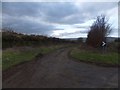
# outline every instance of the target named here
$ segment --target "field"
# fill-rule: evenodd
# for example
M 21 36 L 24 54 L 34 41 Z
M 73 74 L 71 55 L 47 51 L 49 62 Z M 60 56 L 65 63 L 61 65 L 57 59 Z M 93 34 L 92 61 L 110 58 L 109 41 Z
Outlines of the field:
M 82 49 L 78 48 L 74 48 L 70 53 L 71 57 L 77 59 L 79 61 L 88 62 L 97 64 L 108 65 L 112 66 L 119 65 L 120 65 L 120 61 L 119 63 L 118 59 L 119 61 L 118 56 L 119 54 L 116 52 L 112 52 L 114 51 L 110 52 L 110 50 L 108 53 L 106 50 L 106 52 L 98 50 L 90 50 L 84 49 L 80 48 Z
M 5 32 L 4 31 L 2 41 L 3 39 L 2 56 L 2 69 L 3 88 L 34 88 L 39 88 L 43 87 L 47 88 L 60 87 L 72 87 L 70 88 L 78 87 L 82 88 L 91 87 L 118 87 L 118 69 L 114 67 L 108 67 L 98 66 L 100 65 L 111 66 L 115 66 L 120 65 L 118 61 L 118 56 L 119 54 L 117 53 L 118 45 L 117 43 L 113 42 L 113 44 L 108 45 L 109 50 L 102 52 L 102 50 L 97 48 L 91 48 L 83 43 L 82 44 L 81 40 L 75 41 L 65 40 L 56 38 L 40 36 L 27 35 L 19 34 L 12 32 Z M 95 64 L 97 65 L 92 65 Z
M 94 50 L 94 48 L 93 48 L 90 50 L 85 48 L 90 48 L 87 46 L 81 45 L 83 44 L 80 40 L 73 42 L 75 41 L 71 41 L 57 38 L 43 36 L 37 35 L 27 35 L 21 34 L 11 31 L 4 31 L 3 34 L 3 45 L 2 50 L 3 48 L 2 57 L 2 64 L 3 70 L 5 70 L 15 65 L 26 62 L 32 60 L 36 58 L 42 57 L 42 56 L 59 48 L 65 46 L 70 45 L 74 45 L 72 49 L 71 47 L 71 51 L 70 56 L 73 58 L 78 59 L 78 61 L 90 62 L 100 64 L 119 65 L 120 63 L 118 61 L 118 53 L 116 52 L 118 48 L 119 44 L 118 42 L 113 42 L 108 45 L 109 50 L 106 51 L 108 52 L 101 52 L 101 50 Z M 85 47 L 82 47 L 83 46 Z

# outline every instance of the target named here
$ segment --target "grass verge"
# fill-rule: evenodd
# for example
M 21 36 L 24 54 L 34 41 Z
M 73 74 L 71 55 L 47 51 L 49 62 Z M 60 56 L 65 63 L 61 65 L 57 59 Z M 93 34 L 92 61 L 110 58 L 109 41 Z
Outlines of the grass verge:
M 96 64 L 107 66 L 115 66 L 120 65 L 119 61 L 117 60 L 119 60 L 118 57 L 118 53 L 116 52 L 111 52 L 107 53 L 109 52 L 103 53 L 99 52 L 95 52 L 87 50 L 82 50 L 75 48 L 70 52 L 70 55 L 71 57 L 76 59 L 80 61 L 93 63 Z
M 55 45 L 57 46 L 42 47 L 35 47 L 37 48 L 29 47 L 25 47 L 17 48 L 19 47 L 14 48 L 10 48 L 3 51 L 2 54 L 2 69 L 3 71 L 6 70 L 11 67 L 18 64 L 29 61 L 34 60 L 36 57 L 37 56 L 40 54 L 40 55 L 44 55 L 57 49 L 63 46 L 59 45 Z

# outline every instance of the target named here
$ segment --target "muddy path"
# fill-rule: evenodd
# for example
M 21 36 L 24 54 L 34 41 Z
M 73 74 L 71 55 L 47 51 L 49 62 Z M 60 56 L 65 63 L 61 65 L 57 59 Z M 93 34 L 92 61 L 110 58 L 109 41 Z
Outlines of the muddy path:
M 26 63 L 25 63 L 3 73 L 3 88 L 117 88 L 118 86 L 118 70 L 117 68 L 109 67 L 102 67 L 94 65 L 84 63 L 80 62 L 76 62 L 70 58 L 68 56 L 68 52 L 69 52 L 71 48 L 62 48 L 58 50 L 43 57 L 44 58 L 39 58 L 38 60 L 34 60 L 30 62 Z

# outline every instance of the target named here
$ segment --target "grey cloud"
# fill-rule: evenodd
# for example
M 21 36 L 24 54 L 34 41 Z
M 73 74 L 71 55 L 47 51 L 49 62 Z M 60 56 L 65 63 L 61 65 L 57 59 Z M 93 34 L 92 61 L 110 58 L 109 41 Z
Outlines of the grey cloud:
M 80 7 L 78 5 L 78 7 L 72 2 L 73 3 L 64 2 L 60 3 L 56 2 L 57 3 L 53 2 L 38 2 L 40 3 L 32 2 L 19 2 L 21 3 L 16 2 L 12 2 L 6 3 L 8 2 L 2 4 L 2 8 L 3 22 L 3 26 L 11 26 L 15 28 L 19 31 L 21 32 L 28 33 L 36 33 L 47 34 L 49 35 L 52 31 L 56 29 L 53 24 L 68 24 L 70 25 L 83 23 L 87 21 L 89 19 L 93 19 L 96 15 L 100 14 L 101 11 L 106 11 L 112 8 L 117 6 L 117 3 L 104 3 L 96 3 L 98 2 L 92 3 L 82 3 Z M 39 19 L 39 23 L 37 22 L 31 21 L 23 17 L 25 17 L 26 16 L 31 17 Z M 41 23 L 44 22 L 49 23 L 49 25 Z M 75 27 L 78 28 L 82 28 L 80 27 Z M 20 19 L 23 18 L 25 19 Z M 85 28 L 84 26 L 83 28 Z
M 50 7 L 46 9 L 45 10 L 44 12 L 45 16 L 45 20 L 49 21 L 50 22 L 58 23 L 63 24 L 69 24 L 82 23 L 86 21 L 87 20 L 94 18 L 98 15 L 103 14 L 99 12 L 105 11 L 104 12 L 112 8 L 117 6 L 117 3 L 105 2 L 96 2 L 92 3 L 92 2 L 90 3 L 84 3 L 80 4 L 82 5 L 81 7 L 83 8 L 80 8 L 76 7 L 74 3 L 51 3 L 46 5 L 46 7 Z M 71 17 L 72 18 L 68 18 L 66 21 L 65 17 L 66 19 L 67 17 Z
M 84 28 L 88 29 L 90 27 L 86 26 L 75 26 L 75 28 Z
M 50 17 L 56 17 L 60 19 L 69 15 L 76 13 L 77 9 L 72 3 L 47 3 L 44 8 L 48 8 L 46 9 L 45 9 L 44 13 Z
M 84 34 L 88 33 L 88 30 L 84 30 L 86 31 L 77 31 L 70 33 L 68 33 L 66 32 L 59 35 L 56 35 L 60 37 L 67 36 L 77 34 Z
M 88 3 L 83 3 L 82 5 L 82 9 L 80 9 L 80 13 L 82 10 L 82 14 L 84 18 L 89 18 L 85 16 L 88 14 L 89 14 L 90 19 L 91 18 L 95 18 L 97 15 L 104 14 L 106 11 L 111 9 L 115 7 L 117 7 L 117 3 L 115 2 L 88 2 L 90 3 L 86 2 Z M 104 13 L 102 13 L 103 11 Z
M 4 24 L 1 26 L 5 27 L 8 26 L 6 27 L 11 27 L 17 31 L 17 32 L 28 33 L 28 34 L 33 33 L 44 34 L 45 35 L 51 32 L 52 29 L 53 31 L 53 26 L 51 25 L 41 24 L 43 23 L 39 24 L 41 23 L 30 22 L 24 18 L 25 19 L 23 19 L 16 17 L 11 17 L 10 19 L 10 15 L 7 19 L 7 17 L 3 20 L 2 24 Z
M 40 7 L 37 3 L 33 3 L 29 2 L 30 3 L 24 2 L 19 2 L 21 3 L 15 2 L 3 2 L 2 5 L 2 13 L 9 14 L 7 15 L 14 16 L 19 16 L 17 17 L 22 16 L 38 16 L 39 15 L 38 10 L 39 6 Z
M 76 20 L 78 23 L 78 19 L 74 19 L 76 18 L 76 14 L 78 13 L 78 8 L 76 8 L 74 4 L 70 3 L 49 3 L 44 7 L 46 8 L 48 8 L 44 10 L 44 19 L 49 22 L 57 23 L 62 24 L 67 24 L 76 23 Z M 66 17 L 71 16 L 73 15 L 73 17 L 67 20 L 65 20 Z

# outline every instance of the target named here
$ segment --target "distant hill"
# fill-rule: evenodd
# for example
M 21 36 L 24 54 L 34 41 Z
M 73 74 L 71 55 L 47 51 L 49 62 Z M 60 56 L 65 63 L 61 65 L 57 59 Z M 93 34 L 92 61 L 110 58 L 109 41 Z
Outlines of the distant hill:
M 106 40 L 107 38 L 107 42 L 112 42 L 116 40 L 118 38 L 116 37 L 107 37 Z
M 62 39 L 71 40 L 77 40 L 79 38 L 64 38 Z
M 119 38 L 116 37 L 107 37 L 106 40 L 107 38 L 107 42 L 112 42 L 116 40 L 117 39 Z M 63 39 L 74 41 L 78 40 L 80 38 L 65 38 Z M 83 39 L 83 42 L 85 42 L 87 38 L 88 37 L 79 37 Z

